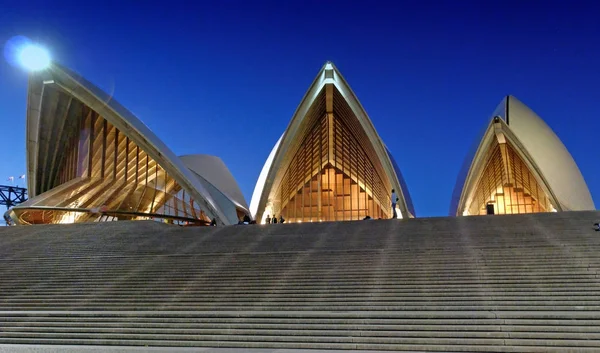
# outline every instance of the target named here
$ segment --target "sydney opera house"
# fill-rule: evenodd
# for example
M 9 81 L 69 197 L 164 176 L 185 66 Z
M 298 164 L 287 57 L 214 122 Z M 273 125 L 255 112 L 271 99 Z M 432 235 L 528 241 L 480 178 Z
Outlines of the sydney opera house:
M 99 221 L 151 219 L 172 223 L 191 225 L 205 225 L 213 221 L 219 224 L 231 224 L 250 212 L 236 182 L 223 162 L 217 157 L 203 155 L 177 156 L 152 133 L 140 120 L 109 96 L 80 76 L 54 62 L 48 69 L 31 75 L 28 90 L 26 139 L 28 200 L 11 209 L 7 214 L 16 224 L 69 223 Z
M 492 118 L 465 161 L 456 183 L 450 208 L 450 216 L 493 214 L 511 214 L 564 211 L 595 210 L 590 192 L 579 169 L 571 155 L 557 136 L 539 116 L 513 96 L 506 96 L 493 113 Z
M 260 173 L 249 208 L 237 183 L 221 159 L 207 155 L 177 156 L 136 117 L 108 95 L 79 75 L 55 63 L 45 70 L 31 75 L 28 88 L 26 145 L 27 151 L 27 186 L 30 199 L 10 209 L 6 214 L 15 224 L 68 223 L 125 220 L 153 220 L 182 225 L 235 224 L 246 215 L 262 224 L 267 217 L 282 216 L 289 222 L 309 222 L 358 220 L 366 217 L 386 219 L 393 215 L 391 194 L 394 189 L 398 199 L 395 211 L 399 218 L 411 218 L 416 216 L 408 189 L 397 164 L 362 106 L 344 78 L 333 64 L 328 62 L 323 67 L 301 101 L 289 124 L 271 151 Z M 451 216 L 545 212 L 594 209 L 592 198 L 584 180 L 572 157 L 554 132 L 532 111 L 510 95 L 503 100 L 465 161 L 454 190 L 450 212 Z
M 367 114 L 341 74 L 332 63 L 326 63 L 319 73 L 302 100 L 287 128 L 275 145 L 260 174 L 251 200 L 250 211 L 257 220 L 264 220 L 267 216 L 280 215 L 292 222 L 359 220 L 368 216 L 372 218 L 392 218 L 391 195 L 394 189 L 399 199 L 397 206 L 397 216 L 406 218 L 415 216 L 410 196 L 397 164 L 379 136 Z

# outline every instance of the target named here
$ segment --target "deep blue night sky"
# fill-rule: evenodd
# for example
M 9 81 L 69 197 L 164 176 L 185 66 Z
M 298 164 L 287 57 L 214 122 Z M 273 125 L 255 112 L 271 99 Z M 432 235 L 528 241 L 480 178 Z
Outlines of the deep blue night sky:
M 470 145 L 504 95 L 513 94 L 539 114 L 558 135 L 577 161 L 596 203 L 600 205 L 600 30 L 598 5 L 593 2 L 569 1 L 561 5 L 543 1 L 498 2 L 422 1 L 255 1 L 171 1 L 161 6 L 142 1 L 64 2 L 0 0 L 0 42 L 3 46 L 12 36 L 24 35 L 47 46 L 56 60 L 75 70 L 114 96 L 152 129 L 177 154 L 207 153 L 220 156 L 236 177 L 248 202 L 262 165 L 318 71 L 327 59 L 333 61 L 348 81 L 401 168 L 409 188 L 418 216 L 446 216 L 455 179 Z M 0 114 L 4 136 L 0 179 L 25 174 L 25 141 L 26 73 L 2 60 L 0 64 Z

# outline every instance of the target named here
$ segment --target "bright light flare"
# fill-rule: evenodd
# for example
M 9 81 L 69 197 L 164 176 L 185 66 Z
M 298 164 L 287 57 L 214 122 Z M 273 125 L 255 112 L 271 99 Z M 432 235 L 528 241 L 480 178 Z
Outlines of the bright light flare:
M 51 63 L 51 58 L 49 53 L 46 49 L 30 40 L 29 38 L 22 36 L 17 36 L 10 39 L 6 44 L 4 48 L 4 55 L 6 60 L 12 65 L 21 67 L 29 71 L 38 71 L 46 69 Z
M 36 45 L 29 45 L 22 48 L 19 54 L 19 61 L 21 65 L 25 68 L 30 71 L 39 71 L 47 68 L 50 64 L 50 55 L 46 49 Z

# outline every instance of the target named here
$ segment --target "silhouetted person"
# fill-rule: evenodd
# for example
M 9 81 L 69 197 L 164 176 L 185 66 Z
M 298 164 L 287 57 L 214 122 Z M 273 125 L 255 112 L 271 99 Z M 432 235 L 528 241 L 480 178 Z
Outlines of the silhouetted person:
M 247 215 L 246 214 L 243 218 L 243 224 L 248 225 L 246 224 L 250 224 L 251 220 L 249 216 Z
M 396 194 L 395 189 L 392 189 L 392 191 L 391 198 L 392 202 L 393 218 L 396 219 L 397 217 L 396 209 L 396 205 L 399 199 Z
M 8 210 L 4 215 L 5 216 L 3 216 L 7 226 L 8 226 L 12 225 L 12 221 L 8 214 Z
M 279 218 L 279 223 L 281 224 L 285 223 L 285 220 L 281 214 Z
M 595 223 L 594 225 L 595 227 L 595 231 L 600 231 L 600 223 Z
M 372 218 L 371 217 L 367 215 L 367 216 L 362 219 L 364 220 L 371 220 Z
M 216 218 L 213 218 L 210 223 L 210 226 L 217 226 L 217 223 Z
M 270 224 L 271 222 L 271 220 L 270 215 L 267 215 L 266 220 L 265 218 L 266 224 Z
M 278 223 L 277 220 L 276 216 L 274 216 L 272 220 L 273 225 L 274 224 Z

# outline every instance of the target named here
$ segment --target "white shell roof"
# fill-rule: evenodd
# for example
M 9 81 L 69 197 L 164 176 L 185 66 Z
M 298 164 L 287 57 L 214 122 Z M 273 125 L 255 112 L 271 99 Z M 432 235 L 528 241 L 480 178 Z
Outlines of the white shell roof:
M 90 107 L 130 138 L 173 177 L 179 184 L 190 192 L 198 202 L 206 208 L 209 214 L 226 224 L 232 223 L 231 218 L 227 216 L 196 177 L 184 164 L 149 128 L 132 113 L 110 96 L 78 74 L 56 63 L 52 63 L 48 69 L 34 74 L 30 77 L 30 88 L 28 100 L 27 123 L 27 144 L 28 186 L 34 185 L 34 170 L 37 166 L 37 145 L 39 129 L 38 128 L 41 100 L 40 92 L 36 90 L 40 85 L 55 84 L 74 97 Z
M 574 159 L 562 142 L 549 126 L 532 110 L 513 96 L 507 96 L 503 102 L 508 101 L 507 108 L 507 114 L 504 118 L 510 129 L 523 145 L 536 164 L 563 208 L 567 210 L 595 210 L 594 204 L 586 183 Z
M 186 166 L 191 170 L 196 173 L 214 186 L 225 195 L 237 206 L 246 210 L 249 210 L 245 199 L 236 181 L 228 168 L 225 164 L 219 157 L 205 154 L 196 154 L 194 155 L 185 155 L 179 157 Z
M 392 183 L 394 189 L 398 190 L 398 195 L 400 199 L 399 205 L 402 215 L 408 217 L 414 216 L 414 210 L 405 183 L 400 181 L 401 177 L 397 174 L 386 148 L 369 117 L 346 81 L 338 70 L 331 62 L 327 62 L 322 68 L 306 93 L 294 114 L 287 128 L 275 145 L 268 158 L 261 172 L 252 197 L 250 209 L 253 217 L 258 217 L 263 211 L 281 160 L 297 135 L 300 124 L 316 98 L 326 84 L 333 84 L 344 97 L 369 138 L 386 172 Z M 329 71 L 331 75 L 325 75 Z
M 477 148 L 471 150 L 458 177 L 450 207 L 450 215 L 461 215 L 463 210 L 459 207 L 464 207 L 465 199 L 470 192 L 464 189 L 468 184 L 475 185 L 468 180 L 473 179 L 474 168 L 482 162 L 478 159 L 483 157 L 481 151 L 490 132 L 490 127 L 495 117 L 500 117 L 504 122 L 505 127 L 517 140 L 522 151 L 531 161 L 563 211 L 596 210 L 592 198 L 586 183 L 575 161 L 563 143 L 553 131 L 539 116 L 523 103 L 513 96 L 506 96 L 495 110 L 485 132 L 479 138 Z

